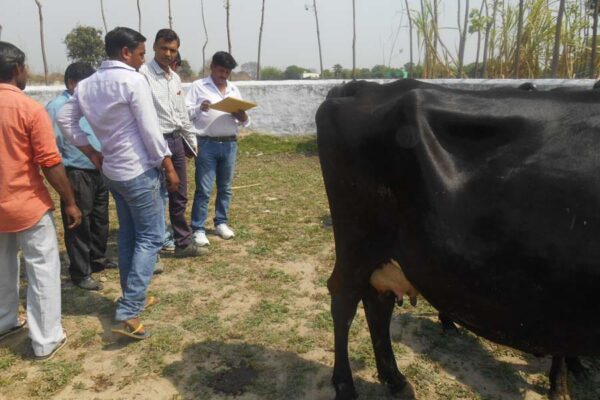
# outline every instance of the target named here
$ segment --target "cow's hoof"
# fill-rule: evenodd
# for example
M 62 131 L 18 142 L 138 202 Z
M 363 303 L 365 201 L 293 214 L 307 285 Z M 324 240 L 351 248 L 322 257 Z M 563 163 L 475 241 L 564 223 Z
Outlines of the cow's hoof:
M 442 328 L 443 332 L 448 334 L 459 333 L 458 328 L 452 320 L 444 315 L 444 314 L 439 313 L 438 318 L 442 325 Z
M 416 399 L 416 395 L 413 386 L 407 380 L 403 380 L 403 382 L 392 385 L 388 384 L 389 389 L 391 394 L 394 398 L 406 400 L 412 400 Z
M 568 392 L 554 391 L 551 390 L 548 395 L 549 399 L 550 400 L 571 400 L 571 398 Z
M 334 383 L 334 387 L 336 392 L 335 400 L 354 400 L 358 398 L 358 394 L 355 389 L 353 385 L 349 385 L 344 383 L 337 383 L 339 384 Z

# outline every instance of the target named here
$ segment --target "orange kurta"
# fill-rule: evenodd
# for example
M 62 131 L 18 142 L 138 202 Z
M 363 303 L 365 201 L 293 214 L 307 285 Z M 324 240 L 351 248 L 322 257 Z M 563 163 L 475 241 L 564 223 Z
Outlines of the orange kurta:
M 51 167 L 61 163 L 61 158 L 56 145 L 52 124 L 46 111 L 42 105 L 31 99 L 15 86 L 0 83 L 0 232 L 18 232 L 29 228 L 36 224 L 48 210 L 53 208 L 53 203 L 43 180 L 39 167 Z

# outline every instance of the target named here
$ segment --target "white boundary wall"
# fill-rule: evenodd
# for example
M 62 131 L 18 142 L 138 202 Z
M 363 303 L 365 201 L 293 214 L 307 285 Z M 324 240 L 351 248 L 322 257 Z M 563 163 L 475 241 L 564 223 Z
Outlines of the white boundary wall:
M 314 134 L 316 130 L 314 118 L 317 109 L 324 100 L 329 90 L 335 86 L 347 82 L 342 80 L 300 80 L 298 81 L 244 81 L 234 82 L 239 88 L 245 99 L 257 103 L 258 107 L 250 111 L 252 122 L 250 129 L 255 132 L 266 133 L 283 136 L 284 135 Z M 595 81 L 590 79 L 580 80 L 568 80 L 546 79 L 531 80 L 521 79 L 517 80 L 447 79 L 423 80 L 423 81 L 453 88 L 473 90 L 480 90 L 504 86 L 516 87 L 525 82 L 532 82 L 541 90 L 547 90 L 557 87 L 576 87 L 591 89 Z M 61 92 L 65 88 L 58 86 L 31 86 L 26 89 L 26 93 L 37 101 L 44 104 Z M 393 82 L 391 80 L 370 80 L 379 83 Z M 190 84 L 184 84 L 184 90 L 188 90 Z

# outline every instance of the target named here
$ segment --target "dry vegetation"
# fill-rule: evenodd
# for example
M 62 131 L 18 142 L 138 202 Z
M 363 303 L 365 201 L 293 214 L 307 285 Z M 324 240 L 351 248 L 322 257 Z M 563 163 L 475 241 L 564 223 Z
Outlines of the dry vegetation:
M 150 291 L 161 298 L 162 303 L 142 316 L 154 334 L 149 340 L 135 343 L 118 340 L 110 334 L 115 299 L 119 294 L 116 272 L 101 273 L 107 280 L 103 292 L 89 293 L 65 283 L 63 291 L 63 319 L 69 338 L 68 345 L 52 361 L 33 362 L 27 334 L 21 334 L 0 345 L 0 399 L 58 398 L 62 399 L 333 399 L 333 391 L 329 383 L 333 361 L 333 340 L 328 294 L 324 285 L 334 262 L 333 240 L 314 137 L 280 139 L 253 135 L 241 140 L 231 219 L 238 236 L 227 243 L 211 235 L 211 254 L 199 260 L 182 260 L 165 257 L 166 273 L 153 279 Z M 549 359 L 530 356 L 491 343 L 463 330 L 455 335 L 443 335 L 436 319 L 436 312 L 422 299 L 417 308 L 397 308 L 392 325 L 393 343 L 400 368 L 409 377 L 420 399 L 544 399 L 548 385 Z M 360 309 L 351 331 L 351 360 L 358 391 L 363 399 L 387 399 L 387 391 L 377 383 L 375 366 L 364 315 Z M 577 384 L 576 399 L 599 398 L 598 378 L 594 374 L 588 384 Z M 115 256 L 116 215 L 111 207 L 110 253 Z M 596 372 L 599 364 L 584 360 Z

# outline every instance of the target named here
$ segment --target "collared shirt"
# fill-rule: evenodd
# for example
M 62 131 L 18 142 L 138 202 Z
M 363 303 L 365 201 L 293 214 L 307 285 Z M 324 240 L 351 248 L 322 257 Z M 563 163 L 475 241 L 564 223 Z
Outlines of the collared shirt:
M 55 207 L 41 175 L 39 167 L 49 168 L 58 164 L 62 161 L 55 142 L 51 121 L 43 106 L 27 96 L 14 85 L 0 83 L 0 232 L 16 232 L 25 230 L 36 224 L 47 211 Z
M 225 94 L 222 94 L 210 76 L 209 77 L 198 80 L 193 83 L 188 92 L 186 98 L 186 105 L 190 119 L 199 135 L 216 137 L 221 136 L 232 136 L 238 134 L 239 125 L 246 127 L 250 125 L 250 117 L 246 122 L 242 123 L 235 118 L 232 114 L 210 109 L 204 112 L 200 108 L 203 101 L 208 100 L 212 103 L 216 103 L 228 97 L 232 97 L 242 99 L 241 94 L 237 87 L 228 81 Z
M 161 132 L 149 85 L 145 78 L 133 68 L 117 60 L 108 60 L 103 62 L 97 72 L 88 78 L 79 82 L 72 97 L 57 114 L 57 122 L 67 140 L 77 146 L 84 146 L 89 144 L 86 133 L 80 129 L 79 122 L 82 116 L 86 117 L 101 144 L 103 159 L 102 173 L 111 180 L 124 181 L 132 179 L 152 168 L 160 167 L 165 157 L 172 155 Z
M 145 76 L 150 86 L 162 133 L 167 134 L 180 130 L 190 144 L 196 147 L 196 135 L 187 113 L 185 103 L 185 95 L 182 88 L 180 77 L 173 70 L 169 68 L 169 73 L 165 72 L 154 59 L 141 67 L 139 72 Z
M 66 90 L 46 104 L 46 109 L 53 122 L 53 127 L 57 145 L 63 160 L 63 164 L 67 167 L 95 170 L 95 167 L 88 157 L 83 154 L 78 148 L 72 145 L 65 140 L 60 128 L 56 122 L 56 114 L 70 98 L 71 94 Z M 84 117 L 79 122 L 80 129 L 85 132 L 89 143 L 95 150 L 100 151 L 100 144 L 98 140 L 95 136 L 89 124 Z

